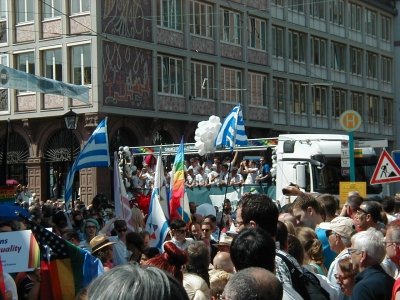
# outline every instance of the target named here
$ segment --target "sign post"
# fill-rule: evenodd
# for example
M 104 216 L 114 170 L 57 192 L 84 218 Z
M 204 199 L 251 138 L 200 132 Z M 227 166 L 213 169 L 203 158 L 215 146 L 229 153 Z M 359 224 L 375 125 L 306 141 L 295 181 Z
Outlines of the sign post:
M 348 147 L 349 151 L 350 171 L 350 182 L 355 182 L 355 173 L 354 150 L 354 137 L 353 132 L 358 129 L 361 125 L 362 119 L 360 115 L 357 111 L 351 110 L 347 110 L 341 114 L 340 119 L 340 123 L 343 129 L 348 132 L 349 139 L 349 143 Z

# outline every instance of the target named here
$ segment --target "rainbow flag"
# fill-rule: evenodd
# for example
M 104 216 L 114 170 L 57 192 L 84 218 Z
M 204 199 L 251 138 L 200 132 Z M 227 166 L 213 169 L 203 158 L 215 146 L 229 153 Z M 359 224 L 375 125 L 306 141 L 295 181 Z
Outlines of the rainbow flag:
M 186 222 L 190 221 L 190 211 L 188 214 L 186 210 L 189 208 L 188 202 L 186 206 L 184 202 L 185 200 L 184 194 L 185 192 L 184 185 L 185 181 L 184 168 L 184 147 L 183 138 L 182 138 L 176 154 L 172 171 L 170 201 L 169 200 L 170 221 L 177 219 L 182 219 Z M 186 201 L 188 201 L 187 198 L 186 196 Z
M 65 240 L 34 222 L 30 220 L 26 220 L 30 226 L 33 234 L 39 245 L 41 252 L 41 275 L 40 298 L 44 300 L 74 300 L 78 292 L 85 287 L 95 278 L 103 273 L 103 266 L 99 259 L 93 256 L 87 251 L 80 248 Z

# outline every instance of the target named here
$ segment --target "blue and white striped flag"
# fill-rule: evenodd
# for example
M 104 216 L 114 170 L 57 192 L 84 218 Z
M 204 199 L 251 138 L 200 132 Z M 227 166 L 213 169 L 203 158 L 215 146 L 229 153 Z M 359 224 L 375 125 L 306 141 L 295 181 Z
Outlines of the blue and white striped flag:
M 81 151 L 71 168 L 66 179 L 65 188 L 65 204 L 67 208 L 69 208 L 68 204 L 72 197 L 72 193 L 73 181 L 75 172 L 85 168 L 94 167 L 108 167 L 110 164 L 109 146 L 108 142 L 107 127 L 107 117 L 101 121 Z
M 247 136 L 245 130 L 243 116 L 240 104 L 236 105 L 225 119 L 219 131 L 215 141 L 215 146 L 220 148 L 224 148 L 228 147 L 232 151 L 236 146 L 246 146 L 248 142 Z

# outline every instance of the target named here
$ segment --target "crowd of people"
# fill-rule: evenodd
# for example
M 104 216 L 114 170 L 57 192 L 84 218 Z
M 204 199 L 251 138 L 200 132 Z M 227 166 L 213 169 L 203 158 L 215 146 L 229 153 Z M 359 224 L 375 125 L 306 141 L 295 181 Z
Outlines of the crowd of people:
M 315 196 L 301 191 L 292 185 L 288 192 L 297 195 L 297 200 L 280 208 L 266 194 L 248 193 L 243 195 L 234 209 L 227 198 L 220 212 L 215 215 L 202 216 L 196 213 L 196 203 L 191 203 L 191 222 L 176 219 L 169 222 L 170 231 L 161 249 L 150 247 L 151 236 L 145 230 L 145 215 L 136 205 L 132 209 L 134 230 L 130 231 L 125 220 L 115 218 L 113 210 L 104 206 L 104 199 L 95 198 L 89 207 L 79 203 L 69 216 L 58 203 L 42 203 L 37 200 L 32 202 L 29 209 L 33 220 L 46 227 L 52 227 L 53 232 L 73 244 L 89 252 L 101 261 L 105 271 L 76 295 L 77 299 L 232 299 L 330 299 L 334 300 L 349 299 L 400 299 L 400 221 L 397 217 L 399 203 L 393 196 L 382 199 L 365 199 L 355 192 L 349 194 L 347 201 L 340 209 L 338 199 L 328 194 Z M 6 299 L 40 299 L 40 270 L 16 274 L 6 275 Z M 25 229 L 24 221 L 0 221 L 0 232 L 12 231 Z
M 270 169 L 270 163 L 262 156 L 259 157 L 255 156 L 247 160 L 245 156 L 241 161 L 238 160 L 240 152 L 236 152 L 232 159 L 229 155 L 222 160 L 217 156 L 210 160 L 201 161 L 200 158 L 195 156 L 186 161 L 184 166 L 185 182 L 185 187 L 189 188 L 198 187 L 220 186 L 227 185 L 236 186 L 256 184 L 270 184 L 272 180 Z M 121 159 L 121 173 L 123 174 L 125 186 L 128 191 L 147 190 L 151 190 L 154 183 L 154 173 L 155 159 L 151 156 L 143 161 L 142 167 L 134 165 L 131 160 Z M 169 170 L 165 169 L 166 186 L 169 186 L 172 175 L 172 165 Z

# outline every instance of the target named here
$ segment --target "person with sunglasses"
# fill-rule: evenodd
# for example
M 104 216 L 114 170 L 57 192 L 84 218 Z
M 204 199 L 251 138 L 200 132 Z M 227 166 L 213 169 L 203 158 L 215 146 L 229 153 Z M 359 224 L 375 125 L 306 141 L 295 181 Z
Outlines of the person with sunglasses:
M 109 236 L 110 243 L 111 242 L 115 242 L 115 244 L 113 244 L 113 260 L 114 266 L 115 266 L 127 263 L 129 258 L 131 255 L 130 251 L 127 249 L 126 244 L 127 225 L 125 220 L 115 220 L 113 224 L 114 226 L 114 231 L 118 234 L 115 236 Z
M 189 246 L 191 244 L 195 241 L 191 238 L 187 238 L 186 235 L 187 230 L 186 228 L 186 224 L 183 220 L 179 219 L 174 219 L 176 220 L 171 221 L 170 226 L 171 231 L 170 232 L 171 237 L 172 237 L 170 242 L 174 243 L 178 248 L 182 250 L 186 250 Z

